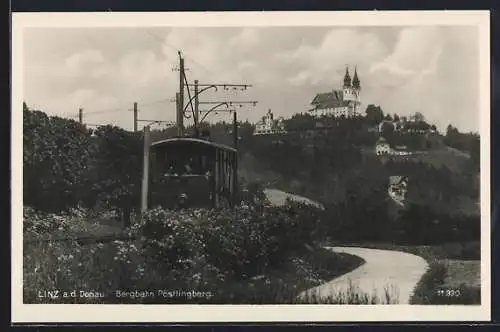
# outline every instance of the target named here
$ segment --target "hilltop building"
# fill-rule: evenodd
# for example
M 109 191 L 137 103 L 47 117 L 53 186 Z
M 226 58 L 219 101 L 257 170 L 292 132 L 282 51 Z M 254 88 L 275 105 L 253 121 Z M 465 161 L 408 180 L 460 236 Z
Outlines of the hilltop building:
M 380 137 L 377 142 L 375 146 L 375 152 L 377 156 L 407 156 L 412 155 L 412 152 L 408 150 L 409 149 L 405 146 L 397 146 L 393 148 L 384 137 Z
M 330 92 L 322 93 L 318 93 L 311 102 L 312 108 L 311 113 L 318 117 L 321 116 L 332 116 L 336 118 L 350 118 L 361 115 L 360 108 L 361 103 L 360 94 L 361 87 L 359 78 L 357 73 L 357 69 L 355 67 L 353 79 L 351 78 L 348 67 L 346 70 L 343 85 L 341 90 L 334 90 Z
M 283 117 L 279 117 L 276 121 L 270 108 L 265 116 L 263 116 L 260 121 L 256 124 L 255 128 L 254 135 L 267 135 L 284 133 L 286 132 L 283 120 Z
M 375 146 L 376 155 L 380 156 L 381 155 L 389 155 L 391 152 L 391 148 L 389 144 L 385 138 L 384 137 L 380 137 Z

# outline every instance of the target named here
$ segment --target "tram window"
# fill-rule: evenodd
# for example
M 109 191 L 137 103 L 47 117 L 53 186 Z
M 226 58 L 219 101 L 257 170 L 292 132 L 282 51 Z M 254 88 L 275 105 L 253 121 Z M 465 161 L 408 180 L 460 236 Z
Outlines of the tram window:
M 201 156 L 200 159 L 200 173 L 204 173 L 206 172 L 208 168 L 207 157 L 205 156 Z

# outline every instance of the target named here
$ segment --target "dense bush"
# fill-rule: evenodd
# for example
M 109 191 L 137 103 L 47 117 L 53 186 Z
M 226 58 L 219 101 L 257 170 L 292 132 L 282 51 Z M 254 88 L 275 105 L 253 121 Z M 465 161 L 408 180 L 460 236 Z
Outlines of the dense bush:
M 23 202 L 40 210 L 51 212 L 59 211 L 78 204 L 80 199 L 85 192 L 85 175 L 90 157 L 88 146 L 92 135 L 85 127 L 74 121 L 55 117 L 48 117 L 44 112 L 24 110 L 23 118 Z
M 75 121 L 56 117 L 50 117 L 39 111 L 32 111 L 25 108 L 23 126 L 23 154 L 24 204 L 40 211 L 53 212 L 65 211 L 80 204 L 90 207 L 100 204 L 120 210 L 124 215 L 126 221 L 130 219 L 131 210 L 139 208 L 140 200 L 140 183 L 142 171 L 142 135 L 111 126 L 102 126 L 93 131 Z
M 241 279 L 265 272 L 269 266 L 278 267 L 286 256 L 298 250 L 303 250 L 303 245 L 314 241 L 314 232 L 319 216 L 313 209 L 298 205 L 289 205 L 283 208 L 257 207 L 251 205 L 238 207 L 233 210 L 222 210 L 196 209 L 175 211 L 156 208 L 148 211 L 132 229 L 133 232 L 143 238 L 143 246 L 146 256 L 153 261 L 160 262 L 167 270 L 185 268 L 185 264 L 192 263 L 193 259 L 200 260 L 224 272 L 226 278 Z
M 93 206 L 98 203 L 103 203 L 117 209 L 123 214 L 123 218 L 127 226 L 130 220 L 130 215 L 133 210 L 138 210 L 140 205 L 141 180 L 142 174 L 143 139 L 140 133 L 129 132 L 117 127 L 109 126 L 103 126 L 96 129 L 92 138 L 92 143 L 89 147 L 90 153 L 90 159 L 86 175 L 86 202 L 88 206 Z
M 76 210 L 63 214 L 52 214 L 36 212 L 30 208 L 26 208 L 24 218 L 25 234 L 34 235 L 25 237 L 24 275 L 25 297 L 29 302 L 36 298 L 36 289 L 54 289 L 69 290 L 73 289 L 94 290 L 108 294 L 108 299 L 96 299 L 97 302 L 118 301 L 109 298 L 116 290 L 165 288 L 210 291 L 225 289 L 226 283 L 248 282 L 249 278 L 278 269 L 286 263 L 288 257 L 305 252 L 304 244 L 313 244 L 318 216 L 317 210 L 298 204 L 291 204 L 279 208 L 250 204 L 231 210 L 215 210 L 195 209 L 174 211 L 157 208 L 149 210 L 134 223 L 129 231 L 134 239 L 128 242 L 116 241 L 111 243 L 82 245 L 78 242 L 54 239 L 53 235 L 58 230 L 64 235 L 69 235 L 78 223 L 84 222 L 81 217 L 82 211 Z M 250 299 L 237 291 L 236 287 L 232 296 L 244 302 Z M 226 302 L 228 294 L 220 294 L 217 301 Z M 184 297 L 162 301 L 185 302 Z M 339 268 L 353 266 L 348 259 Z M 65 301 L 81 302 L 86 299 L 66 299 Z M 158 297 L 144 300 L 159 302 Z M 271 298 L 278 296 L 267 294 Z
M 455 242 L 476 241 L 480 240 L 480 216 L 468 216 L 461 214 L 455 214 L 451 215 L 445 214 L 441 214 L 424 205 L 412 204 L 402 211 L 396 224 L 396 228 L 400 230 L 396 239 L 401 242 L 413 244 L 434 244 L 446 242 Z

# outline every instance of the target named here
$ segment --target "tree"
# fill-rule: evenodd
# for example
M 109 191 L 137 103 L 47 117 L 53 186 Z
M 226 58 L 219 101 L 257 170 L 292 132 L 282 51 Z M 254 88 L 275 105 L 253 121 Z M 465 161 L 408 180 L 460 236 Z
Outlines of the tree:
M 425 122 L 425 118 L 423 114 L 419 112 L 416 112 L 414 116 L 415 118 L 415 122 Z
M 394 126 L 393 124 L 388 122 L 384 122 L 382 125 L 382 131 L 381 129 L 382 136 L 388 139 L 392 138 L 392 137 L 394 133 Z
M 377 106 L 373 104 L 369 104 L 366 109 L 365 114 L 366 112 L 366 118 L 369 123 L 374 125 L 378 124 L 383 120 L 384 116 L 384 114 L 380 106 Z
M 112 207 L 117 209 L 121 212 L 125 226 L 129 225 L 131 210 L 140 208 L 140 192 L 141 184 L 143 144 L 142 140 L 141 133 L 128 132 L 120 128 L 111 126 L 102 126 L 97 129 L 93 145 L 91 151 L 92 161 L 89 167 L 90 174 L 88 181 L 93 193 L 91 200 L 101 201 Z
M 384 120 L 391 121 L 393 120 L 390 114 L 386 114 L 388 115 L 385 115 Z
M 400 119 L 399 115 L 397 115 L 396 112 L 393 116 L 394 121 L 399 121 Z
M 447 127 L 446 133 L 446 137 L 451 138 L 454 136 L 456 136 L 458 133 L 458 129 L 454 127 L 450 124 Z
M 23 186 L 24 204 L 28 205 L 40 210 L 54 212 L 64 210 L 78 204 L 84 190 L 84 180 L 86 176 L 86 167 L 89 157 L 88 149 L 90 137 L 90 132 L 76 121 L 63 119 L 59 117 L 50 117 L 40 111 L 30 111 L 24 103 L 23 120 Z

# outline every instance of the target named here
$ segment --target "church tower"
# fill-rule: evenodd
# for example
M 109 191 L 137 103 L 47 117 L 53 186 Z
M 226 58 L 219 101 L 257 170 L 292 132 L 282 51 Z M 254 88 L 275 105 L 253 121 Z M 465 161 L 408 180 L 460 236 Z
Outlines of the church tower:
M 350 83 L 352 82 L 353 83 L 350 76 L 348 67 L 346 67 L 346 72 L 344 77 L 343 92 L 343 100 L 348 101 L 356 101 L 356 96 L 354 86 Z
M 361 87 L 359 78 L 357 72 L 357 68 L 355 67 L 354 77 L 353 78 L 352 85 L 353 91 L 356 96 L 356 101 L 359 102 L 360 102 L 360 93 Z
M 353 91 L 356 97 L 355 100 L 353 107 L 353 110 L 355 114 L 359 114 L 360 107 L 361 103 L 360 94 L 361 87 L 359 78 L 357 72 L 357 66 L 355 66 L 355 70 L 352 84 L 353 88 Z
M 360 88 L 360 81 L 357 72 L 357 67 L 355 67 L 355 70 L 352 82 L 352 86 L 355 90 L 359 92 Z
M 351 87 L 351 78 L 350 76 L 348 67 L 346 65 L 346 72 L 344 78 L 344 86 L 343 84 L 344 89 L 347 89 Z
M 347 109 L 348 117 L 353 116 L 358 114 L 359 112 L 361 102 L 360 98 L 360 94 L 361 86 L 357 71 L 357 67 L 355 65 L 354 74 L 352 80 L 351 79 L 348 68 L 346 68 L 346 73 L 344 77 L 343 96 L 343 100 L 349 102 Z

